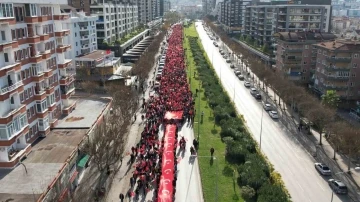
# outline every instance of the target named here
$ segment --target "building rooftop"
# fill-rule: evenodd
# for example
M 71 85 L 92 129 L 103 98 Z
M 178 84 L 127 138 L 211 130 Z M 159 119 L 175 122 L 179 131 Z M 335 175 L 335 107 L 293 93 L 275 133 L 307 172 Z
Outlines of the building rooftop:
M 112 57 L 108 59 L 105 59 L 104 62 L 100 62 L 97 66 L 96 64 L 96 67 L 108 67 L 117 65 L 120 62 L 120 58 L 118 57 Z
M 40 138 L 34 144 L 30 153 L 23 162 L 24 166 L 19 165 L 13 169 L 0 169 L 0 201 L 10 201 L 23 202 L 36 201 L 40 196 L 48 187 L 53 181 L 63 167 L 66 161 L 77 148 L 91 127 L 97 120 L 107 107 L 110 101 L 106 99 L 78 99 L 77 101 L 77 107 L 70 115 L 63 117 L 59 121 L 58 128 L 53 129 L 45 138 Z M 24 170 L 26 166 L 27 172 Z
M 323 42 L 315 44 L 318 48 L 319 47 L 325 48 L 329 50 L 348 51 L 355 51 L 360 52 L 360 42 L 358 41 L 356 42 L 352 40 L 348 40 L 344 39 L 345 40 L 339 40 L 332 42 Z
M 88 54 L 76 57 L 75 59 L 81 59 L 96 60 L 101 59 L 106 55 L 106 51 L 104 50 L 96 50 Z M 109 55 L 111 55 L 110 53 Z
M 78 99 L 76 102 L 76 106 L 75 110 L 70 113 L 70 114 L 66 116 L 62 116 L 58 121 L 58 125 L 54 128 L 56 129 L 83 128 L 90 128 L 93 124 L 98 118 L 98 117 L 106 107 L 108 103 L 109 105 L 110 100 L 104 99 L 94 99 L 89 98 L 85 99 Z M 75 98 L 75 96 L 72 97 Z

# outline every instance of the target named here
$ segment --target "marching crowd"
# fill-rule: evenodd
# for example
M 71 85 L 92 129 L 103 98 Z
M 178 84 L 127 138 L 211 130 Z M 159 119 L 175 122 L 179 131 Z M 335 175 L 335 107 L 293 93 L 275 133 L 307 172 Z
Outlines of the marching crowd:
M 135 170 L 130 180 L 131 189 L 128 193 L 129 198 L 133 196 L 138 197 L 142 190 L 145 195 L 150 189 L 154 188 L 155 201 L 157 201 L 158 193 L 162 171 L 162 163 L 164 136 L 160 141 L 158 135 L 160 125 L 164 123 L 164 116 L 166 111 L 182 111 L 183 115 L 186 120 L 193 119 L 194 111 L 194 104 L 189 86 L 187 82 L 182 42 L 183 34 L 182 26 L 178 24 L 172 26 L 172 31 L 167 38 L 168 48 L 166 51 L 166 60 L 160 83 L 160 87 L 155 95 L 150 97 L 148 100 L 143 99 L 143 108 L 146 114 L 142 118 L 145 122 L 144 130 L 141 134 L 141 138 L 138 144 L 131 148 L 131 164 L 135 163 Z M 176 178 L 175 176 L 172 183 L 173 187 L 173 196 L 172 201 L 174 201 Z M 177 139 L 178 128 L 176 126 L 175 138 Z M 176 162 L 174 159 L 174 174 L 176 171 Z M 174 157 L 175 159 L 176 144 L 174 150 Z M 135 188 L 134 193 L 132 190 Z

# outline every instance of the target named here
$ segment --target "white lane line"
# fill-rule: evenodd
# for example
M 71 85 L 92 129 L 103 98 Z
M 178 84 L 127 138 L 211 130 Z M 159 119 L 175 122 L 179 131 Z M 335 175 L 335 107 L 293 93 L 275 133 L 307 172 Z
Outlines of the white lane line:
M 320 188 L 324 191 L 325 191 L 324 187 L 317 181 L 316 182 Z
M 307 166 L 305 167 L 307 172 L 310 174 L 311 174 L 311 172 Z
M 296 182 L 302 191 L 304 191 L 304 190 L 300 184 L 298 183 L 300 182 Z

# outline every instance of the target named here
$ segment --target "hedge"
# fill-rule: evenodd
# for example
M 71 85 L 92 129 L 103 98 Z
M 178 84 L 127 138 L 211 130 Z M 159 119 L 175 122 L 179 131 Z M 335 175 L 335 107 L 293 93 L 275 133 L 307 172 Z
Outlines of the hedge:
M 269 202 L 273 201 L 280 202 L 286 202 L 290 201 L 290 197 L 285 189 L 282 185 L 281 178 L 278 178 L 278 174 L 274 172 L 271 166 L 257 149 L 256 143 L 248 131 L 242 119 L 238 116 L 234 107 L 231 103 L 229 97 L 220 84 L 215 72 L 206 57 L 198 39 L 198 37 L 187 36 L 190 44 L 190 48 L 198 71 L 198 77 L 202 82 L 202 86 L 205 90 L 204 94 L 214 112 L 215 122 L 217 124 L 221 127 L 221 138 L 226 144 L 226 160 L 231 163 L 236 164 L 238 167 L 239 178 L 237 179 L 238 185 L 244 189 L 244 192 L 251 192 L 251 189 L 255 189 L 256 195 L 250 198 L 254 201 L 262 202 L 264 201 Z M 273 193 L 269 194 L 270 191 L 274 191 Z

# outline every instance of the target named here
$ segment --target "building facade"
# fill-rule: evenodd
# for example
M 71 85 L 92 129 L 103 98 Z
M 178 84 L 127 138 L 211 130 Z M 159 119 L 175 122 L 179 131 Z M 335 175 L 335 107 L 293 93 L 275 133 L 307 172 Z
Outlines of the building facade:
M 63 27 L 68 28 L 66 29 L 71 29 L 70 40 L 71 45 L 72 49 L 66 53 L 66 58 L 71 58 L 73 63 L 73 67 L 75 67 L 75 58 L 80 55 L 84 55 L 97 50 L 96 24 L 98 17 L 94 15 L 86 16 L 84 12 L 77 12 L 74 10 L 69 11 L 63 10 L 64 13 L 69 13 L 70 18 L 63 22 Z M 70 74 L 76 74 L 75 68 L 68 69 Z
M 74 78 L 67 73 L 67 69 L 72 67 L 72 60 L 66 56 L 71 49 L 70 36 L 70 30 L 63 26 L 64 21 L 71 17 L 67 14 L 61 14 L 60 4 L 67 4 L 67 0 L 50 0 L 43 4 L 41 0 L 32 0 L 31 3 L 26 3 L 22 0 L 12 0 L 8 2 L 1 1 L 0 7 L 4 9 L 0 13 L 0 30 L 1 34 L 0 51 L 0 161 L 0 167 L 13 167 L 31 150 L 31 144 L 40 136 L 45 136 L 50 132 L 50 128 L 56 126 L 60 113 L 69 113 L 76 104 L 68 101 L 74 92 Z
M 325 94 L 327 90 L 335 90 L 342 100 L 354 101 L 358 101 L 360 97 L 360 84 L 359 80 L 360 72 L 360 44 L 358 40 L 355 41 L 350 39 L 342 39 L 331 42 L 322 42 L 313 46 L 317 48 L 316 64 L 316 68 L 314 82 L 314 89 L 321 94 Z
M 138 7 L 138 19 L 141 24 L 145 25 L 149 22 L 152 21 L 153 15 L 152 2 L 154 1 L 150 0 L 139 0 L 137 1 Z
M 247 5 L 252 1 L 250 0 L 223 0 L 225 1 L 219 3 L 220 11 L 219 21 L 223 27 L 226 32 L 230 33 L 240 33 L 244 26 L 245 9 Z
M 115 3 L 93 3 L 90 7 L 90 13 L 98 15 L 98 20 L 97 18 L 96 24 L 97 36 L 98 44 L 106 43 L 111 44 L 127 34 L 132 32 L 138 25 L 138 6 L 136 3 L 130 2 L 125 3 L 116 1 Z
M 283 71 L 286 76 L 291 80 L 299 81 L 304 84 L 309 85 L 313 85 L 315 69 L 316 65 L 316 54 L 317 50 L 315 46 L 311 46 L 320 42 L 334 41 L 336 37 L 334 34 L 324 33 L 320 33 L 312 32 L 306 31 L 308 32 L 281 32 L 274 34 L 276 41 L 277 46 L 275 59 L 276 61 L 276 69 Z
M 164 1 L 164 13 L 169 12 L 171 9 L 171 2 L 169 1 Z
M 273 42 L 272 39 L 273 39 L 272 35 L 278 32 L 289 32 L 306 31 L 325 32 L 329 32 L 330 24 L 330 11 L 331 5 L 290 5 L 268 5 L 250 6 L 246 8 L 245 21 L 244 38 L 249 37 L 261 46 L 266 45 L 271 46 Z

